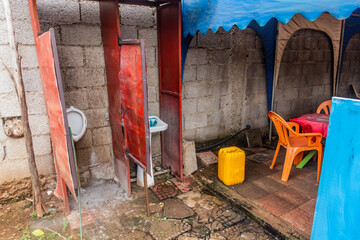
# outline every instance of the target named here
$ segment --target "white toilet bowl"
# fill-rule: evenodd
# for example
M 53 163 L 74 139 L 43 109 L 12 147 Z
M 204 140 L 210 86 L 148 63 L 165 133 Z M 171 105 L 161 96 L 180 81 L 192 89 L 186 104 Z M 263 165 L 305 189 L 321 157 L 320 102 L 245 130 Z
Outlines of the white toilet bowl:
M 73 138 L 74 142 L 76 142 L 80 140 L 84 135 L 87 127 L 87 119 L 85 115 L 81 110 L 76 108 L 72 106 L 69 106 L 71 107 L 66 109 L 69 127 L 71 128 Z

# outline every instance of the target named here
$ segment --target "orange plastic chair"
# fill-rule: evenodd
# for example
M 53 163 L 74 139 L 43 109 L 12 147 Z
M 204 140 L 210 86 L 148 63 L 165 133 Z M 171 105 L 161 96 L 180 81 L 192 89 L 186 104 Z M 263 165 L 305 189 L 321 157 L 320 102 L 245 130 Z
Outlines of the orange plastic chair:
M 318 154 L 317 181 L 319 182 L 321 170 L 322 163 L 323 147 L 321 143 L 322 137 L 321 133 L 299 133 L 299 124 L 292 122 L 287 122 L 280 116 L 274 112 L 270 111 L 268 113 L 269 118 L 272 120 L 278 133 L 279 140 L 277 146 L 272 163 L 270 169 L 274 168 L 276 160 L 281 145 L 282 146 L 287 149 L 286 154 L 283 170 L 281 181 L 286 181 L 288 180 L 293 162 L 295 162 L 295 164 L 299 164 L 302 160 L 304 151 L 317 150 Z
M 327 100 L 320 104 L 316 111 L 316 113 L 320 114 L 322 110 L 326 113 L 324 114 L 330 114 L 331 106 L 331 101 L 333 100 Z

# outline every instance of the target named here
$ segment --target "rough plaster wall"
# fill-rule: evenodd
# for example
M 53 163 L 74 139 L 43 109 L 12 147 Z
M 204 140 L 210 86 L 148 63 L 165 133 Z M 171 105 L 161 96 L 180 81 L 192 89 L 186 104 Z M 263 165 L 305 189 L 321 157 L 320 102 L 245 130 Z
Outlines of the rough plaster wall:
M 16 39 L 19 44 L 19 51 L 22 58 L 22 69 L 28 106 L 30 126 L 33 135 L 34 147 L 38 169 L 41 175 L 46 175 L 47 180 L 53 178 L 54 169 L 53 164 L 52 151 L 47 117 L 37 60 L 29 14 L 27 1 L 21 0 L 11 0 L 11 5 L 15 27 Z M 0 65 L 0 163 L 0 201 L 4 200 L 10 197 L 17 197 L 24 193 L 29 193 L 31 189 L 29 183 L 29 178 L 30 174 L 28 166 L 24 138 L 10 138 L 5 135 L 3 129 L 3 119 L 20 116 L 20 108 L 12 82 L 1 64 Z M 2 2 L 0 5 L 0 56 L 12 69 L 11 55 L 8 43 L 8 35 L 3 6 Z M 13 181 L 27 178 L 27 180 L 13 184 Z
M 321 32 L 312 30 L 298 30 L 292 37 L 287 44 L 281 63 L 278 85 L 275 95 L 275 101 L 274 110 L 278 113 L 285 119 L 315 112 L 321 102 L 331 99 L 332 93 L 332 46 L 330 40 L 327 35 Z
M 353 84 L 357 91 L 360 92 L 360 32 L 354 35 L 350 40 L 344 55 L 342 72 L 339 86 L 338 95 L 342 97 L 347 97 L 354 98 L 355 96 L 353 90 L 350 86 L 350 84 Z
M 208 31 L 206 35 L 198 34 L 194 37 L 191 43 L 186 60 L 183 79 L 183 137 L 189 140 L 204 141 L 218 138 L 245 127 L 248 123 L 254 128 L 264 128 L 267 126 L 266 109 L 267 104 L 266 95 L 265 64 L 262 42 L 259 36 L 251 29 L 246 29 L 242 31 L 235 27 L 231 31 L 227 32 L 221 29 L 214 33 Z

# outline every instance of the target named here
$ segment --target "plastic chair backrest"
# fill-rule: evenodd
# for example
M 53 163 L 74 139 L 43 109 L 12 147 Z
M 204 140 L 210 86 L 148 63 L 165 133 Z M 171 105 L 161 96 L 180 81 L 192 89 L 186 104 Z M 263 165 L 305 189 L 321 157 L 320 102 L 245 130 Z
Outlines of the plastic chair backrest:
M 317 109 L 316 113 L 320 114 L 322 110 L 326 113 L 324 114 L 330 114 L 331 106 L 331 101 L 333 100 L 329 100 L 325 101 L 319 105 L 319 107 Z
M 286 146 L 290 145 L 289 144 L 289 135 L 298 135 L 286 122 L 282 117 L 274 112 L 270 111 L 268 111 L 268 115 L 269 117 L 272 121 L 273 122 L 278 133 L 280 143 Z

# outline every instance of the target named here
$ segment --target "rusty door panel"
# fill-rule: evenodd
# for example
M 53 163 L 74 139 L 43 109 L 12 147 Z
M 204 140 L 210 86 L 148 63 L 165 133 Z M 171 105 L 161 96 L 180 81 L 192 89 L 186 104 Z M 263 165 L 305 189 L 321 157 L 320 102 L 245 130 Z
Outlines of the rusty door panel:
M 58 177 L 58 182 L 55 193 L 62 198 L 66 198 L 61 181 L 63 180 L 75 198 L 76 198 L 75 190 L 77 183 L 72 149 L 70 135 L 67 120 L 62 84 L 55 40 L 54 30 L 51 27 L 50 31 L 44 33 L 36 38 L 36 44 L 39 66 L 48 118 L 56 169 Z
M 122 129 L 123 113 L 121 106 L 120 83 L 119 79 L 120 63 L 120 48 L 118 44 L 118 40 L 120 37 L 120 28 L 118 2 L 117 0 L 105 0 L 99 2 L 102 40 L 104 51 L 104 56 L 106 72 L 109 107 L 109 118 L 111 127 L 114 158 L 114 167 L 115 177 L 125 191 L 130 195 L 131 193 L 129 160 L 125 155 L 125 149 L 124 134 Z
M 167 131 L 162 132 L 162 142 L 163 166 L 170 169 L 176 176 L 182 179 L 183 175 L 182 156 L 182 131 L 181 92 L 181 7 L 180 3 L 171 3 L 160 7 L 157 9 L 158 28 L 159 54 L 159 68 L 160 90 L 160 105 L 161 117 L 168 125 Z
M 133 40 L 135 41 L 122 41 L 123 45 L 121 47 L 120 72 L 119 74 L 121 94 L 121 100 L 124 111 L 125 143 L 126 141 L 127 154 L 130 158 L 132 160 L 142 167 L 147 168 L 147 172 L 151 175 L 150 162 L 150 136 L 148 116 L 148 107 L 147 84 L 146 75 L 145 50 L 144 41 Z

